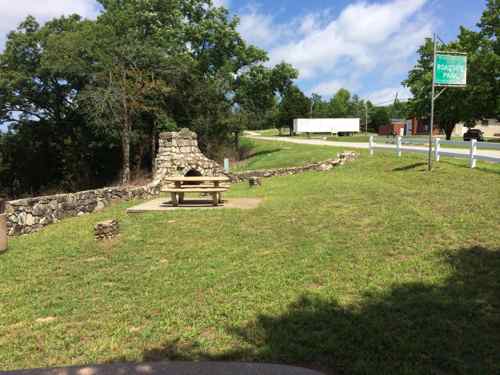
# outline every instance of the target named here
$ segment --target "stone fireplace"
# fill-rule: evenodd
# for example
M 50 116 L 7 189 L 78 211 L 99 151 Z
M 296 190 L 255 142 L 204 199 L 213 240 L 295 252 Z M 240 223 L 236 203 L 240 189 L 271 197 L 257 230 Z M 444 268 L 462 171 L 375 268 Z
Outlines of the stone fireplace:
M 224 173 L 223 169 L 219 164 L 203 155 L 198 146 L 197 135 L 188 129 L 184 128 L 177 132 L 165 132 L 160 134 L 159 139 L 159 146 L 154 175 L 154 184 L 158 184 L 163 185 L 163 178 L 170 176 L 218 176 Z

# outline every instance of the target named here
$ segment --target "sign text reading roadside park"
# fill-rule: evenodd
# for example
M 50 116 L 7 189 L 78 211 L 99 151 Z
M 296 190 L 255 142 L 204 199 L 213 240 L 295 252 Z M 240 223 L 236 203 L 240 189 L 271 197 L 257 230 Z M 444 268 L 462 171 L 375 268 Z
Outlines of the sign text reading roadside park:
M 465 86 L 467 78 L 467 56 L 463 55 L 458 55 L 438 53 L 436 56 L 436 64 L 434 85 L 439 86 Z

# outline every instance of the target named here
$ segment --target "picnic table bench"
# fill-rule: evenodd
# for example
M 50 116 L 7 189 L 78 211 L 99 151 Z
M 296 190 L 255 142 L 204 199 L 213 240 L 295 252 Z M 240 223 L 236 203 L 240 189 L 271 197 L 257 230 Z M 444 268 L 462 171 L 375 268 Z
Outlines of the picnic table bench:
M 222 201 L 222 193 L 228 191 L 228 186 L 221 184 L 229 181 L 229 178 L 224 176 L 216 177 L 200 176 L 188 177 L 180 176 L 166 177 L 164 181 L 174 183 L 175 187 L 162 188 L 162 192 L 170 193 L 171 197 L 172 205 L 176 207 L 184 202 L 185 193 L 195 193 L 210 194 L 212 197 L 213 206 L 218 206 Z

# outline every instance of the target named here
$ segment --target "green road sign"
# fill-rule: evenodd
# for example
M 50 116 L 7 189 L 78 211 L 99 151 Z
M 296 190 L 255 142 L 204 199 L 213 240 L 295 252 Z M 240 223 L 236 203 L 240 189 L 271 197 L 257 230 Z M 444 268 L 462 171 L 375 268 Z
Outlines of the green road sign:
M 438 53 L 436 56 L 436 67 L 434 81 L 435 79 L 435 85 L 450 86 L 462 86 L 466 85 L 467 71 L 467 56 L 463 55 L 455 55 Z

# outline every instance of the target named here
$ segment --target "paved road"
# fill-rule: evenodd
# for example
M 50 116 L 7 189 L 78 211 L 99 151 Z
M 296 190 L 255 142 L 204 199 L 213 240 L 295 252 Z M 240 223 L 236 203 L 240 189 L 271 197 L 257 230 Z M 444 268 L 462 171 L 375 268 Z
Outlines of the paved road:
M 329 141 L 317 139 L 308 139 L 289 137 L 281 137 L 275 136 L 271 137 L 261 136 L 257 133 L 248 131 L 245 135 L 249 138 L 271 141 L 279 141 L 299 144 L 303 144 L 327 146 L 349 148 L 368 149 L 369 147 L 368 143 L 347 142 L 333 141 Z M 491 157 L 498 158 L 498 162 L 500 163 L 500 150 L 478 150 L 476 154 Z M 442 146 L 440 150 L 459 155 L 469 155 L 469 149 L 447 148 Z M 425 147 L 417 146 L 402 146 L 402 149 L 412 151 L 425 152 L 429 149 Z M 377 147 L 389 149 L 395 149 L 397 146 L 390 144 L 377 144 Z M 446 155 L 450 157 L 454 155 Z
M 4 372 L 0 371 L 0 375 L 323 375 L 321 373 L 303 368 L 270 364 L 250 363 L 222 362 L 180 362 L 172 361 L 170 362 L 161 362 L 138 364 L 124 363 L 126 364 L 113 364 L 94 366 L 36 369 L 13 371 Z

